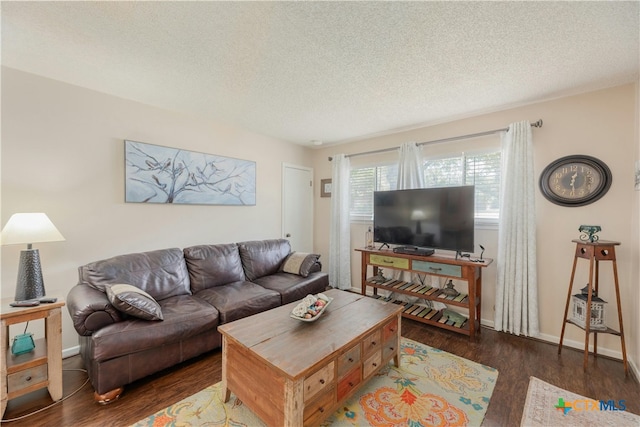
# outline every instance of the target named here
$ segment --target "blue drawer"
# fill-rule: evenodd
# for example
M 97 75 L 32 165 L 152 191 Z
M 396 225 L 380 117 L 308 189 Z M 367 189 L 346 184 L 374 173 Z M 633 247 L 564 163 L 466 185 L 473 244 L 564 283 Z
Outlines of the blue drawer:
M 462 271 L 461 266 L 455 265 L 432 262 L 415 260 L 412 263 L 412 270 L 422 271 L 427 273 L 453 277 L 462 277 Z

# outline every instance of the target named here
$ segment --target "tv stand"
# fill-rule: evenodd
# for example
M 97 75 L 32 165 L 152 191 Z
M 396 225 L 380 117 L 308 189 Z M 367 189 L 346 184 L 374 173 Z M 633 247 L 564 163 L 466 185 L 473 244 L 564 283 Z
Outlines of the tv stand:
M 397 247 L 393 249 L 394 253 L 414 255 L 423 256 L 430 256 L 434 254 L 436 250 L 426 248 L 422 248 L 413 246 L 400 246 L 402 247 Z
M 372 297 L 404 305 L 402 316 L 420 322 L 467 335 L 472 339 L 480 332 L 482 275 L 482 269 L 492 263 L 492 259 L 485 258 L 481 264 L 468 260 L 457 259 L 453 256 L 439 255 L 424 256 L 397 252 L 390 250 L 364 248 L 355 250 L 361 252 L 362 261 L 361 286 L 361 295 L 367 295 L 367 287 L 374 288 Z M 467 294 L 461 293 L 456 296 L 447 296 L 441 288 L 436 288 L 424 283 L 416 283 L 385 278 L 378 274 L 380 268 L 410 272 L 418 274 L 442 277 L 467 282 Z M 379 289 L 400 293 L 428 300 L 441 302 L 451 306 L 459 307 L 468 310 L 468 318 L 461 323 L 446 316 L 444 311 L 395 300 L 377 294 Z

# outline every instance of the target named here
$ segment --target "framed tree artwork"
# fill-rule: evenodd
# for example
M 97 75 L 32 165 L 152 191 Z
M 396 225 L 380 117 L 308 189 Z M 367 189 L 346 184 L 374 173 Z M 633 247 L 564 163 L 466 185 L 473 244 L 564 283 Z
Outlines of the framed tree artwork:
M 125 201 L 132 203 L 193 204 L 218 205 L 256 205 L 256 162 L 250 161 L 133 141 L 125 140 Z

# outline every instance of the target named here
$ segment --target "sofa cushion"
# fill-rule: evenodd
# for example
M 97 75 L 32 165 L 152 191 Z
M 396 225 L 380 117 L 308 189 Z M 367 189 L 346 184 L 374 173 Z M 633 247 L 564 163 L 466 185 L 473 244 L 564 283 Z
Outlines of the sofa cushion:
M 163 320 L 163 316 L 160 305 L 147 293 L 134 286 L 126 284 L 114 284 L 112 285 L 105 285 L 106 293 L 110 302 L 116 309 L 131 316 L 147 320 Z
M 306 278 L 309 275 L 321 256 L 316 254 L 297 252 L 293 252 L 286 257 L 279 270 L 286 273 L 296 274 Z
M 98 361 L 104 361 L 117 357 L 155 348 L 161 352 L 164 345 L 179 342 L 188 338 L 205 332 L 216 333 L 219 322 L 219 313 L 214 307 L 202 300 L 193 296 L 181 295 L 159 301 L 165 321 L 159 322 L 151 322 L 144 320 L 132 318 L 109 325 L 93 333 L 92 338 L 93 344 L 90 350 L 94 353 L 90 357 Z
M 195 296 L 204 300 L 215 307 L 219 311 L 220 323 L 223 324 L 267 310 L 277 307 L 281 304 L 281 297 L 279 293 L 275 291 L 267 289 L 253 283 L 244 281 L 239 281 L 224 285 L 210 288 L 197 292 Z
M 265 276 L 255 280 L 255 283 L 267 289 L 273 290 L 277 292 L 281 295 L 281 305 L 300 300 L 309 294 L 315 294 L 325 291 L 329 284 L 327 273 L 312 273 L 305 278 L 295 274 L 281 272 L 269 276 Z
M 233 243 L 231 244 L 202 245 L 185 248 L 184 253 L 185 260 L 188 267 L 192 291 L 195 293 L 204 289 L 216 286 L 224 285 L 228 283 L 245 280 L 245 277 L 237 245 Z
M 140 253 L 126 254 L 95 262 L 79 267 L 79 278 L 80 282 L 99 290 L 105 293 L 105 285 L 124 283 L 133 285 L 146 292 L 158 301 L 174 296 L 191 294 L 189 276 L 182 250 L 175 248 Z
M 283 261 L 291 251 L 291 247 L 289 241 L 285 239 L 271 239 L 273 240 L 251 241 L 238 243 L 238 247 L 244 270 L 246 276 L 246 280 L 253 281 L 258 278 L 272 274 L 277 273 Z

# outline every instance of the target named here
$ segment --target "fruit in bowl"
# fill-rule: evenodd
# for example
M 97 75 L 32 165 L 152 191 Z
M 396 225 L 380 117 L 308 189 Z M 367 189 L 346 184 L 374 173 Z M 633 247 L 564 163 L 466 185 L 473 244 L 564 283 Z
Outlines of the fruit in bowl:
M 315 295 L 308 295 L 292 310 L 291 317 L 293 317 L 302 320 L 311 321 L 315 320 L 324 310 L 332 299 L 321 293 Z

